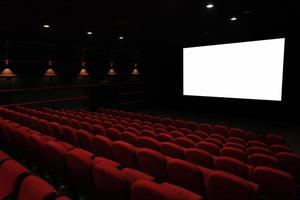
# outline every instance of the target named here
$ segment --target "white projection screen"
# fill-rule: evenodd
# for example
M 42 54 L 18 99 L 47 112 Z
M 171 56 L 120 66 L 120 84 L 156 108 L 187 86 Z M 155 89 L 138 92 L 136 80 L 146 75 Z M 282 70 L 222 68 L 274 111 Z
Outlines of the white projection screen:
M 265 40 L 246 42 L 216 45 L 185 48 L 183 50 L 184 57 L 183 66 L 183 94 L 190 96 L 220 97 L 229 98 L 282 101 L 282 82 L 283 76 L 284 50 L 285 38 L 275 39 Z

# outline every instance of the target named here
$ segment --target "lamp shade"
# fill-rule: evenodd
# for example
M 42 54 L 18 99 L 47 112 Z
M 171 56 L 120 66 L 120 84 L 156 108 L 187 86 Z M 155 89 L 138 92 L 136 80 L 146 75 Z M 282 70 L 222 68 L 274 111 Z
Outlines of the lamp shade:
M 45 76 L 49 77 L 56 76 L 56 75 L 55 71 L 51 68 L 48 68 L 46 72 L 44 73 L 44 77 Z
M 140 75 L 140 73 L 138 69 L 139 68 L 134 68 L 131 74 L 134 75 Z
M 16 77 L 16 75 L 11 69 L 7 67 L 8 68 L 6 68 L 0 73 L 0 77 Z
M 116 75 L 117 75 L 117 74 L 113 68 L 110 68 L 107 74 L 109 75 L 113 75 L 111 76 Z
M 86 70 L 85 68 L 82 68 L 79 74 L 79 76 L 89 76 L 89 74 Z

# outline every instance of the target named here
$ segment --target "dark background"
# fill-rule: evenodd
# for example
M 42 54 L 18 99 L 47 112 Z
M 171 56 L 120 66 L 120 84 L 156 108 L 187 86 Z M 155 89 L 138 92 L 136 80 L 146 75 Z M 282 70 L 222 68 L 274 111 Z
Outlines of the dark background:
M 33 1 L 1 0 L 0 5 L 0 24 L 1 60 L 2 58 L 1 70 L 5 68 L 4 61 L 7 57 L 10 62 L 9 67 L 19 76 L 12 78 L 6 78 L 0 77 L 0 104 L 5 105 L 9 104 L 62 99 L 58 102 L 33 104 L 29 105 L 60 107 L 89 107 L 106 106 L 132 110 L 151 110 L 164 109 L 203 114 L 212 113 L 218 115 L 258 118 L 264 120 L 275 120 L 295 123 L 299 122 L 298 114 L 300 110 L 298 67 L 300 63 L 299 58 L 299 32 L 297 28 L 299 21 L 299 12 L 295 9 L 299 6 L 290 1 L 266 1 L 251 0 L 212 1 L 216 5 L 212 10 L 205 7 L 208 1 L 201 1 L 191 0 L 187 1 L 171 0 L 163 1 L 159 0 L 147 1 L 120 1 L 116 0 L 104 1 L 97 5 L 92 1 L 86 1 L 79 3 L 71 1 Z M 182 49 L 186 47 L 277 38 L 286 37 L 286 44 L 282 102 L 202 97 L 183 97 L 182 90 Z M 53 78 L 43 77 L 43 73 L 48 69 L 48 59 L 53 60 L 53 68 L 59 76 Z M 77 77 L 81 67 L 79 63 L 85 59 L 90 77 Z M 112 60 L 119 77 L 112 78 L 106 75 Z M 137 63 L 141 74 L 138 78 L 130 75 L 135 62 Z M 238 20 L 234 22 L 229 20 L 231 16 L 237 16 Z M 49 29 L 42 28 L 43 23 L 51 25 Z M 85 31 L 93 31 L 94 35 L 88 36 Z M 124 36 L 124 40 L 120 40 L 118 36 Z

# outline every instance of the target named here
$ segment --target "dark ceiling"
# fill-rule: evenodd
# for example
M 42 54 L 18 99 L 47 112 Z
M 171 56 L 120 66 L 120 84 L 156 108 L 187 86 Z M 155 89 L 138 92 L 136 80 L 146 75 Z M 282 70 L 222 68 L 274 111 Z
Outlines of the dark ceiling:
M 285 0 L 278 1 L 260 0 L 214 0 L 210 1 L 204 0 L 132 0 L 128 1 L 120 0 L 98 1 L 48 0 L 0 0 L 0 40 L 4 48 L 17 45 L 43 45 L 49 49 L 56 48 L 60 45 L 69 47 L 76 46 L 80 49 L 86 47 L 104 49 L 120 48 L 125 47 L 133 50 L 146 47 L 173 46 L 177 47 L 228 42 L 273 38 L 285 36 L 287 32 L 287 13 L 288 5 Z M 214 8 L 206 8 L 208 2 L 214 3 Z M 238 21 L 229 21 L 232 16 L 237 16 Z M 43 24 L 50 24 L 50 29 L 43 28 Z M 86 35 L 87 31 L 92 31 L 94 35 Z M 124 40 L 119 40 L 119 36 L 124 36 Z

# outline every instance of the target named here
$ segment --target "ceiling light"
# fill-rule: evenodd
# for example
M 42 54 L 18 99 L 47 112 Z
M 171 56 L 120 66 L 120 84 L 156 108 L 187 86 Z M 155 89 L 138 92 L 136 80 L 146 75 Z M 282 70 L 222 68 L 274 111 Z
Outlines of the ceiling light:
M 43 27 L 46 28 L 50 28 L 50 25 L 46 24 L 44 24 Z
M 125 38 L 122 36 L 120 36 L 119 39 L 122 40 Z
M 214 6 L 214 5 L 210 3 L 205 6 L 208 8 L 213 8 Z
M 90 31 L 87 32 L 88 35 L 92 35 L 94 33 Z
M 231 17 L 230 20 L 232 21 L 236 21 L 237 19 L 237 17 Z

